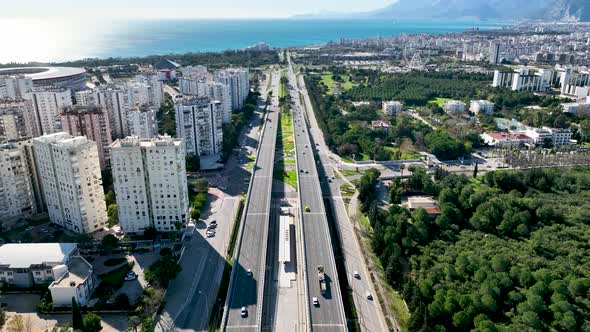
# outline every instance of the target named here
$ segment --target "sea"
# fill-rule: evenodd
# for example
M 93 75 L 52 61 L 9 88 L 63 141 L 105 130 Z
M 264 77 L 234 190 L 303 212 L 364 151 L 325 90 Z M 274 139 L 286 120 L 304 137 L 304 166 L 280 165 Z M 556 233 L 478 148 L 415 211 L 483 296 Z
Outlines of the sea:
M 505 22 L 451 20 L 317 19 L 241 19 L 145 20 L 109 21 L 76 20 L 5 19 L 0 18 L 0 39 L 2 43 L 0 50 L 0 63 L 49 62 L 55 62 L 94 58 L 125 57 L 194 52 L 221 51 L 231 49 L 241 49 L 260 42 L 264 42 L 276 47 L 320 45 L 332 41 L 337 41 L 341 38 L 356 38 L 398 35 L 404 33 L 434 33 L 459 32 L 476 28 L 483 30 L 495 29 L 509 24 Z

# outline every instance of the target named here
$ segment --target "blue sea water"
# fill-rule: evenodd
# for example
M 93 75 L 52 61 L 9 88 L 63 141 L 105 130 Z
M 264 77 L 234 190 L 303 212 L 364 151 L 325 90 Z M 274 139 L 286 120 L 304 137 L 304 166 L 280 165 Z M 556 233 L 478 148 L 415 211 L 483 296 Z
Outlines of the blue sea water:
M 432 33 L 459 32 L 476 27 L 483 30 L 501 27 L 505 22 L 472 21 L 464 20 L 416 20 L 332 19 L 254 19 L 250 20 L 240 19 L 214 20 L 137 20 L 94 23 L 90 22 L 72 22 L 72 27 L 66 22 L 48 22 L 38 21 L 10 22 L 11 30 L 17 33 L 27 33 L 31 36 L 13 36 L 17 45 L 8 52 L 0 50 L 0 62 L 57 61 L 94 57 L 121 57 L 190 52 L 219 51 L 230 49 L 239 49 L 262 41 L 276 47 L 314 45 L 339 40 L 340 37 L 353 38 L 398 35 L 402 33 Z M 37 47 L 32 53 L 23 42 L 21 51 L 17 42 L 33 38 L 46 47 Z M 18 24 L 27 25 L 19 30 Z

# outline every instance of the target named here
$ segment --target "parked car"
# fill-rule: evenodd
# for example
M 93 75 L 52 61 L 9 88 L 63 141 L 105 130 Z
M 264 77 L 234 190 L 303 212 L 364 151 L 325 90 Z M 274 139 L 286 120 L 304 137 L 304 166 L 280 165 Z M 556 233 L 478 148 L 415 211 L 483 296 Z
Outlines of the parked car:
M 360 279 L 360 275 L 358 271 L 354 271 L 353 274 L 354 278 L 359 279 Z
M 241 310 L 241 316 L 243 317 L 247 317 L 247 313 L 248 315 L 246 307 L 242 307 Z
M 127 273 L 124 279 L 126 281 L 131 281 L 137 279 L 137 274 L 135 272 L 131 271 Z
M 319 301 L 317 297 L 313 297 L 312 300 L 314 306 L 319 306 Z
M 367 300 L 372 301 L 373 299 L 373 297 L 371 293 L 369 292 L 367 292 L 366 295 Z
M 246 274 L 251 277 L 253 274 L 251 269 L 247 269 Z

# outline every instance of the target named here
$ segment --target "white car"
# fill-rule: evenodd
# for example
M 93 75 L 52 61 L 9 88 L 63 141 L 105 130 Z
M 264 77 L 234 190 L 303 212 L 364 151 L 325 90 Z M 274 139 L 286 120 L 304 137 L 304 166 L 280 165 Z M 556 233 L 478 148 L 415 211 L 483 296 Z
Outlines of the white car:
M 317 297 L 313 297 L 312 300 L 314 306 L 319 306 L 319 301 Z
M 253 274 L 251 269 L 247 269 L 246 274 L 251 277 Z
M 242 307 L 241 310 L 241 316 L 243 317 L 247 317 L 247 311 L 246 307 Z
M 208 231 L 206 234 L 207 237 L 213 237 L 215 236 L 215 232 Z
M 126 281 L 131 281 L 137 279 L 137 274 L 135 272 L 131 271 L 127 273 L 124 279 Z

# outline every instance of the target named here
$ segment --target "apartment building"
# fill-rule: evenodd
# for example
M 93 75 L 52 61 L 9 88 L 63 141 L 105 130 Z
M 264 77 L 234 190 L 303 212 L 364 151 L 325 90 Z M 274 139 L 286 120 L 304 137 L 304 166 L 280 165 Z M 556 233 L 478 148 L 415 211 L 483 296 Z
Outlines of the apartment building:
M 448 100 L 443 103 L 443 107 L 442 107 L 445 112 L 449 114 L 455 114 L 464 113 L 465 111 L 466 105 L 464 102 L 455 100 Z
M 158 231 L 165 232 L 174 230 L 189 222 L 189 211 L 188 190 L 186 181 L 185 158 L 185 146 L 182 140 L 165 135 L 147 139 L 141 139 L 135 136 L 117 140 L 111 145 L 113 181 L 116 195 L 119 221 L 122 229 L 129 233 L 140 233 L 149 227 L 153 227 Z
M 29 137 L 40 136 L 41 134 L 38 127 L 37 128 L 32 105 L 32 102 L 27 100 L 18 100 L 4 99 L 0 101 L 0 143 Z
M 240 68 L 227 68 L 219 71 L 216 76 L 215 80 L 219 82 L 229 86 L 232 102 L 232 110 L 239 110 L 243 107 L 250 90 L 249 83 L 248 69 Z
M 32 180 L 27 163 L 27 157 L 24 151 L 14 144 L 9 143 L 0 145 L 0 229 L 5 231 L 18 225 L 18 222 L 37 213 L 36 203 L 33 190 Z
M 36 161 L 50 220 L 54 223 L 62 226 L 71 231 L 78 233 L 90 233 L 103 228 L 107 223 L 106 207 L 104 197 L 97 144 L 82 136 L 73 136 L 64 132 L 60 132 L 43 136 L 33 139 Z
M 33 86 L 33 82 L 31 78 L 21 74 L 19 75 L 12 75 L 0 76 L 0 99 L 9 98 L 7 99 L 18 100 L 24 99 L 27 93 L 31 92 Z
M 469 109 L 472 113 L 477 114 L 482 113 L 487 114 L 491 114 L 493 113 L 495 104 L 486 100 L 472 100 L 470 103 L 470 107 Z
M 110 155 L 109 147 L 112 142 L 109 116 L 106 109 L 98 106 L 71 106 L 66 108 L 58 115 L 61 130 L 68 133 L 73 136 L 85 136 L 90 140 L 96 142 L 99 155 L 100 168 L 103 170 L 109 165 Z
M 150 138 L 158 135 L 158 125 L 156 116 L 157 114 L 157 109 L 152 106 L 144 105 L 142 106 L 137 106 L 133 107 L 128 111 L 127 115 L 127 119 L 129 132 L 129 136 L 137 136 L 144 139 Z
M 127 113 L 134 104 L 125 85 L 116 85 L 112 84 L 96 89 L 76 92 L 75 97 L 78 105 L 87 106 L 99 106 L 107 109 L 110 125 L 112 139 L 125 137 L 129 134 L 127 118 Z
M 139 82 L 148 86 L 148 100 L 149 104 L 157 109 L 161 107 L 164 97 L 163 88 L 163 84 L 160 80 L 157 73 L 143 73 L 136 76 L 135 81 Z
M 208 98 L 204 97 L 186 97 L 179 100 L 175 103 L 176 117 L 176 128 L 177 136 L 183 139 L 186 149 L 187 154 L 205 155 L 218 154 L 222 152 L 223 136 L 223 109 L 220 102 L 212 101 Z
M 37 122 L 36 126 L 40 129 L 40 133 L 44 135 L 51 134 L 59 131 L 56 126 L 58 114 L 62 111 L 63 108 L 74 105 L 73 104 L 70 90 L 62 87 L 34 87 L 30 93 L 28 93 L 26 98 L 32 101 L 34 117 Z
M 397 101 L 386 101 L 382 103 L 382 109 L 385 114 L 389 116 L 393 116 L 393 115 L 402 111 L 403 109 L 403 105 L 401 102 Z

